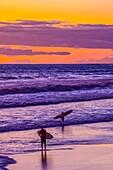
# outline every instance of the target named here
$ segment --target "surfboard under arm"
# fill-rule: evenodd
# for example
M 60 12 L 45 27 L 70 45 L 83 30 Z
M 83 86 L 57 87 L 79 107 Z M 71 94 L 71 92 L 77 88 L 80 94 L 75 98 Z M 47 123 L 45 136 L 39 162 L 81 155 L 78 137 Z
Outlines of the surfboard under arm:
M 52 139 L 53 137 L 50 133 L 46 132 L 46 139 Z M 40 132 L 41 131 L 36 132 L 38 133 L 39 137 L 41 137 Z

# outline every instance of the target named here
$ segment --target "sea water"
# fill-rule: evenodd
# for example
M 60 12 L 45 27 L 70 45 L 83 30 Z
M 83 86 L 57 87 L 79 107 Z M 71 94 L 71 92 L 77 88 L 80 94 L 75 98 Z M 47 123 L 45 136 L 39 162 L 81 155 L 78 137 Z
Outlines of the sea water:
M 66 146 L 81 144 L 98 144 L 106 143 L 108 144 L 113 143 L 113 73 L 113 64 L 79 64 L 75 65 L 70 64 L 64 65 L 66 64 L 56 65 L 58 64 L 46 65 L 42 64 L 42 65 L 22 65 L 0 65 L 0 154 L 13 154 L 40 151 L 40 140 L 37 134 L 37 129 L 39 130 L 42 125 L 55 137 L 51 140 L 47 140 L 48 149 L 65 149 Z M 60 119 L 54 119 L 54 116 L 71 109 L 74 111 L 71 114 L 65 117 L 65 121 L 62 123 Z

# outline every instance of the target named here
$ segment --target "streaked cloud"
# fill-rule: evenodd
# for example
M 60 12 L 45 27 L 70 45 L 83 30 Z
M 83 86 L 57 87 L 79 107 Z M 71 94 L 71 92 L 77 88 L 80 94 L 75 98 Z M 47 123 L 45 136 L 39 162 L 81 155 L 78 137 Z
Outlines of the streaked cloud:
M 62 51 L 52 52 L 38 51 L 32 51 L 31 49 L 29 50 L 17 49 L 5 48 L 1 47 L 0 50 L 0 54 L 5 55 L 12 56 L 25 55 L 29 56 L 28 55 L 32 56 L 35 55 L 69 55 L 70 53 L 71 52 Z
M 58 25 L 63 23 L 60 21 L 43 21 L 29 20 L 17 20 L 16 24 L 17 23 L 19 25 L 38 25 L 36 26 L 41 25 L 47 25 L 45 26 L 52 25 L 56 25 L 57 24 Z
M 4 25 L 9 26 L 7 25 L 12 26 L 16 26 L 16 27 L 20 26 L 20 25 L 25 27 L 26 25 L 26 27 L 29 26 L 33 26 L 40 27 L 45 26 L 43 27 L 57 26 L 57 27 L 61 25 L 64 26 L 62 25 L 66 25 L 65 22 L 57 21 L 43 21 L 29 20 L 17 20 L 13 22 L 0 22 L 0 25 Z
M 16 60 L 12 63 L 15 64 L 30 64 L 30 60 L 24 59 L 22 60 Z
M 103 29 L 109 28 L 113 28 L 113 25 L 109 25 L 101 24 L 77 24 L 77 27 L 80 28 L 81 27 L 86 29 L 87 28 L 91 28 L 89 29 L 93 28 L 95 29 L 98 28 L 96 29 L 101 28 L 105 28 Z
M 87 63 L 91 64 L 94 63 L 92 64 L 96 63 L 94 64 L 99 63 L 103 64 L 106 63 L 110 63 L 108 64 L 113 63 L 113 57 L 105 57 L 103 58 L 98 60 L 92 59 L 94 58 L 87 60 L 82 60 L 77 63 L 85 63 L 89 64 Z

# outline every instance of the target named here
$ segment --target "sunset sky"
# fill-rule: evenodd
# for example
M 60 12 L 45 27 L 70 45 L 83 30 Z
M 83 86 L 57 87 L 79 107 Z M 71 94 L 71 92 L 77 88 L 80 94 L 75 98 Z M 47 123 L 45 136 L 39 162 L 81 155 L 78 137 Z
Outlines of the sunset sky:
M 35 63 L 35 64 L 46 63 L 70 63 L 74 64 L 79 63 L 113 63 L 113 0 L 78 0 L 80 1 L 72 0 L 9 0 L 0 0 L 0 64 L 9 63 L 15 63 L 19 64 L 24 63 L 30 64 Z

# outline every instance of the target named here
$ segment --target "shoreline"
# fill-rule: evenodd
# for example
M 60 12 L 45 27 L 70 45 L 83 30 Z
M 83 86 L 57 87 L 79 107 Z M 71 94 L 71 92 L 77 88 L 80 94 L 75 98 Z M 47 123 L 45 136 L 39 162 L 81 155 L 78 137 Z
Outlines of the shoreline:
M 6 155 L 17 163 L 13 164 L 8 164 L 5 168 L 0 170 L 8 169 L 9 170 L 67 170 L 107 170 L 111 170 L 113 166 L 113 160 L 112 162 L 113 154 L 113 133 L 111 130 L 113 127 L 112 121 L 111 123 L 99 123 L 95 125 L 90 124 L 84 125 L 77 126 L 79 125 L 60 126 L 62 127 L 47 128 L 46 130 L 55 137 L 51 140 L 47 140 L 47 152 L 42 154 L 40 146 L 40 139 L 37 135 L 37 129 L 34 130 L 14 132 L 7 133 L 3 133 L 1 137 L 2 145 L 1 151 L 2 155 Z M 6 145 L 7 142 L 10 145 Z
M 62 149 L 56 150 L 47 150 L 46 153 L 44 151 L 42 155 L 42 151 L 29 153 L 24 154 L 10 155 L 16 162 L 16 164 L 12 164 L 7 166 L 8 169 L 11 170 L 38 170 L 36 169 L 45 170 L 66 170 L 64 169 L 73 170 L 102 170 L 111 170 L 113 166 L 113 160 L 112 162 L 113 154 L 113 144 L 101 144 L 97 145 L 74 145 L 69 147 L 72 148 L 72 149 L 67 148 L 60 150 Z

